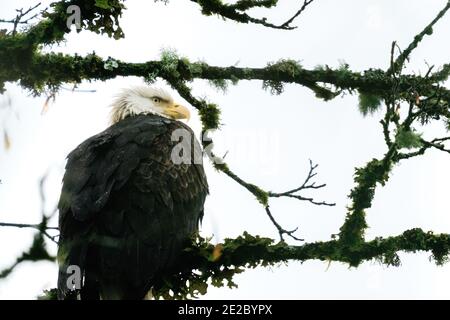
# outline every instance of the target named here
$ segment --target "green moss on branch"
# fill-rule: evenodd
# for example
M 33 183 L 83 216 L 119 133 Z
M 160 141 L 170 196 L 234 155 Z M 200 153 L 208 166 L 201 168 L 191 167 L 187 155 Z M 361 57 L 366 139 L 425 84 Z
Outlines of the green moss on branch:
M 376 260 L 384 264 L 395 266 L 400 265 L 399 252 L 408 252 L 429 251 L 436 263 L 440 265 L 447 260 L 450 248 L 450 235 L 444 234 L 434 234 L 417 228 L 405 231 L 402 235 L 384 238 L 380 237 L 362 244 L 352 250 L 342 250 L 342 244 L 336 240 L 321 242 L 309 243 L 299 246 L 288 245 L 284 242 L 275 243 L 272 239 L 255 236 L 245 233 L 235 239 L 226 239 L 223 243 L 216 245 L 210 243 L 208 239 L 198 237 L 194 242 L 185 252 L 179 269 L 172 271 L 171 275 L 167 275 L 155 288 L 154 293 L 156 297 L 175 298 L 191 298 L 207 292 L 209 283 L 217 287 L 226 286 L 233 287 L 237 286 L 233 279 L 235 275 L 240 273 L 246 268 L 251 268 L 271 266 L 290 261 L 297 261 L 304 262 L 309 260 L 334 261 L 345 263 L 355 267 L 366 261 Z

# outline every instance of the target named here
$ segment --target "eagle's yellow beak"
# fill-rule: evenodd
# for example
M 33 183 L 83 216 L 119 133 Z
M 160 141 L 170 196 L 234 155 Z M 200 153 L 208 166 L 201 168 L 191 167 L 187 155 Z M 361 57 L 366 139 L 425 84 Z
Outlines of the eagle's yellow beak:
M 176 103 L 165 108 L 163 112 L 165 115 L 173 119 L 185 119 L 189 120 L 190 118 L 190 113 L 188 109 L 184 106 Z

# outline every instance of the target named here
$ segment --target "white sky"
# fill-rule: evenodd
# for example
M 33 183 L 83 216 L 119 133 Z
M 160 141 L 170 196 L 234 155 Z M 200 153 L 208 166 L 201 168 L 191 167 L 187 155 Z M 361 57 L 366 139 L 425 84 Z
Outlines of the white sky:
M 289 32 L 239 24 L 214 17 L 204 17 L 191 1 L 173 1 L 167 6 L 149 1 L 130 1 L 121 23 L 127 38 L 117 41 L 86 32 L 69 34 L 66 43 L 51 49 L 63 52 L 85 54 L 94 51 L 105 58 L 109 56 L 131 62 L 140 62 L 158 58 L 161 48 L 176 48 L 181 55 L 218 65 L 261 66 L 281 58 L 299 59 L 307 69 L 322 63 L 337 67 L 342 60 L 350 64 L 352 70 L 388 67 L 391 42 L 396 39 L 401 47 L 406 47 L 416 33 L 432 20 L 447 0 L 365 0 L 317 0 L 298 21 L 299 29 Z M 338 203 L 334 208 L 318 207 L 288 199 L 271 200 L 271 208 L 280 223 L 287 228 L 299 226 L 299 235 L 309 241 L 326 240 L 341 227 L 349 201 L 347 196 L 353 185 L 353 169 L 385 153 L 379 121 L 381 113 L 364 119 L 357 110 L 357 96 L 348 96 L 325 103 L 317 100 L 311 92 L 297 85 L 287 85 L 282 96 L 273 96 L 262 90 L 260 81 L 242 81 L 225 94 L 215 91 L 204 80 L 192 83 L 196 95 L 204 96 L 221 106 L 223 127 L 216 139 L 218 155 L 229 151 L 226 159 L 232 169 L 244 179 L 274 191 L 283 191 L 299 185 L 307 172 L 309 157 L 319 164 L 317 182 L 327 182 L 327 188 L 314 193 L 315 198 Z M 40 115 L 46 97 L 32 98 L 15 85 L 7 85 L 7 96 L 0 96 L 0 105 L 10 97 L 18 117 L 1 110 L 2 128 L 6 128 L 11 139 L 11 150 L 0 149 L 0 221 L 34 223 L 40 219 L 38 180 L 49 168 L 51 173 L 46 188 L 49 208 L 55 205 L 60 191 L 65 156 L 83 140 L 106 128 L 108 105 L 119 88 L 143 82 L 136 78 L 122 78 L 102 83 L 84 83 L 81 89 L 95 89 L 96 93 L 74 93 L 62 90 L 45 115 Z M 428 260 L 429 253 L 401 255 L 402 267 L 394 268 L 368 262 L 355 269 L 342 264 L 311 261 L 248 271 L 236 277 L 239 289 L 211 288 L 205 298 L 218 299 L 271 298 L 275 299 L 350 298 L 449 298 L 450 265 L 438 267 Z M 373 206 L 368 212 L 367 238 L 395 235 L 414 227 L 443 232 L 450 232 L 448 192 L 450 176 L 448 155 L 432 151 L 423 156 L 396 166 L 386 187 L 378 188 Z M 214 234 L 216 240 L 239 235 L 244 231 L 277 239 L 277 232 L 254 197 L 224 175 L 214 171 L 206 164 L 211 189 L 202 230 L 205 235 Z M 56 287 L 56 263 L 24 263 L 8 278 L 0 283 L 0 299 L 33 299 L 46 288 Z M 445 16 L 434 29 L 433 37 L 427 37 L 413 55 L 407 71 L 423 73 L 427 67 L 425 61 L 438 66 L 449 62 L 450 46 L 449 38 L 450 16 Z M 10 265 L 21 251 L 31 244 L 33 231 L 2 227 L 0 234 L 0 269 Z M 14 8 L 31 6 L 35 2 L 0 0 L 1 18 L 14 17 Z M 296 9 L 294 1 L 280 0 L 280 6 L 269 15 L 275 21 L 282 21 Z M 190 124 L 198 134 L 201 124 L 195 115 Z M 426 129 L 425 136 L 441 131 L 440 125 Z

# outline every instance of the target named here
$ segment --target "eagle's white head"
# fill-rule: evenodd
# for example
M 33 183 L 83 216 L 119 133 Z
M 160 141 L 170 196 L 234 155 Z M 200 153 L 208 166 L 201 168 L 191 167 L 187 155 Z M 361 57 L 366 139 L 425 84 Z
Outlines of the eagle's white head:
M 128 116 L 140 114 L 155 114 L 172 119 L 189 119 L 190 115 L 189 110 L 185 107 L 179 104 L 175 103 L 173 99 L 167 91 L 161 89 L 145 86 L 138 86 L 130 88 L 123 89 L 116 97 L 112 104 L 111 117 L 111 125 L 127 117 Z

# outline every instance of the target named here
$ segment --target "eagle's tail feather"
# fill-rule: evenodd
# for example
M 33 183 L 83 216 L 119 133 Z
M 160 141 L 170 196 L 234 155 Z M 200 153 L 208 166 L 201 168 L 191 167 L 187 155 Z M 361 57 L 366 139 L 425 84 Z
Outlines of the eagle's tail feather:
M 58 252 L 59 267 L 58 280 L 57 284 L 58 286 L 58 300 L 64 300 L 74 298 L 72 295 L 83 286 L 83 280 L 85 273 L 85 265 L 87 249 L 87 244 L 72 245 L 69 249 L 67 244 L 60 244 Z
M 100 300 L 99 283 L 97 275 L 97 270 L 95 262 L 96 260 L 96 254 L 94 249 L 92 246 L 88 249 L 87 253 L 85 266 L 84 277 L 84 282 L 80 294 L 82 300 Z

